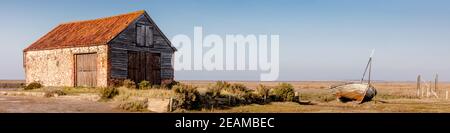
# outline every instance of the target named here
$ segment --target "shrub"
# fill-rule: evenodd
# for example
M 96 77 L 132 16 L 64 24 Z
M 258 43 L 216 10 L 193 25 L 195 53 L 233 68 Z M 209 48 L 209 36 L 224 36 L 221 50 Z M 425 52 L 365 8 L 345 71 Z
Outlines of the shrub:
M 221 89 L 230 88 L 231 86 L 231 84 L 225 81 L 217 81 L 215 85 L 215 86 L 217 89 Z
M 221 89 L 213 87 L 212 88 L 208 88 L 208 89 L 205 94 L 205 96 L 207 96 L 213 98 L 219 98 L 221 95 Z
M 177 108 L 186 109 L 188 110 L 201 108 L 200 107 L 201 103 L 200 98 L 200 94 L 195 86 L 180 84 L 178 85 L 173 86 L 173 90 L 175 94 L 175 99 L 177 102 L 178 103 L 174 106 Z
M 221 96 L 221 92 L 226 89 L 232 90 L 229 88 L 231 88 L 231 84 L 227 83 L 229 82 L 222 81 L 218 81 L 212 86 L 208 86 L 208 88 L 205 94 L 206 97 L 217 98 Z
M 168 89 L 172 89 L 173 87 L 173 86 L 181 84 L 177 81 L 173 81 L 167 84 L 163 84 L 162 83 L 161 88 Z
M 124 81 L 119 79 L 111 79 L 109 83 L 108 82 L 108 86 L 115 87 L 119 87 L 123 86 Z
M 41 83 L 37 82 L 33 82 L 24 87 L 24 90 L 31 90 L 41 88 L 43 87 Z
M 123 101 L 120 105 L 119 103 L 119 108 L 123 109 L 124 110 L 135 112 L 140 111 L 147 111 L 148 103 L 148 99 L 143 99 L 145 100 L 136 100 L 124 102 Z
M 242 96 L 249 92 L 248 88 L 245 85 L 236 83 L 235 84 L 231 84 L 229 87 L 223 88 L 223 92 L 224 91 L 235 96 Z
M 294 101 L 295 97 L 294 87 L 290 84 L 286 83 L 282 83 L 280 84 L 272 90 L 272 93 L 275 101 Z
M 252 103 L 263 104 L 268 102 L 268 100 L 267 100 L 263 97 L 260 95 L 256 93 L 248 93 L 247 98 L 246 96 L 247 102 L 248 103 Z
M 152 88 L 155 89 L 165 89 L 164 86 L 157 85 L 153 85 Z
M 226 89 L 236 92 L 248 92 L 248 88 L 243 84 L 237 83 L 232 84 L 229 88 Z
M 123 81 L 123 86 L 130 89 L 136 89 L 136 83 L 133 81 L 129 79 L 127 79 Z
M 119 92 L 116 88 L 112 87 L 107 87 L 105 88 L 101 88 L 100 91 L 101 95 L 101 99 L 111 99 L 118 95 L 119 93 Z
M 224 81 L 217 81 L 215 85 L 209 88 L 207 94 L 211 95 L 215 97 L 220 96 L 222 91 L 223 92 L 225 92 L 222 94 L 232 96 L 235 98 L 242 100 L 247 100 L 244 98 L 246 98 L 249 92 L 249 89 L 243 84 L 236 83 L 232 84 L 229 83 Z
M 211 87 L 208 87 L 208 88 L 205 93 L 205 94 L 202 98 L 202 102 L 204 106 L 204 107 L 208 108 L 213 107 L 218 107 L 216 106 L 220 103 L 218 103 L 218 98 L 222 97 L 221 96 L 221 89 L 217 88 L 215 86 Z
M 270 94 L 270 88 L 261 84 L 259 84 L 256 89 L 256 91 L 255 91 L 257 96 L 258 96 L 263 100 L 261 101 L 266 102 L 267 98 L 269 98 Z
M 152 87 L 151 83 L 148 81 L 144 80 L 140 82 L 139 85 L 139 89 L 148 89 Z
M 223 85 L 224 87 L 222 91 L 227 95 L 232 98 L 230 102 L 231 105 L 247 104 L 252 102 L 251 96 L 250 96 L 251 94 L 247 87 L 245 85 L 236 83 L 234 84 L 225 84 Z
M 53 90 L 51 91 L 46 91 L 44 95 L 44 97 L 54 97 L 55 95 L 55 97 L 59 96 L 68 95 L 66 93 L 61 90 Z

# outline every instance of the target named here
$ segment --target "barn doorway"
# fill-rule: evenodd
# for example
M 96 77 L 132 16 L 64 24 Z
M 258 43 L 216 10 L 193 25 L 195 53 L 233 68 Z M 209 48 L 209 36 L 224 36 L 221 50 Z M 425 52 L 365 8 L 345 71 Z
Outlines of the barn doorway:
M 140 52 L 132 51 L 128 51 L 128 79 L 132 80 L 137 84 L 144 80 L 148 81 L 152 84 L 159 84 L 161 83 L 160 70 L 161 72 L 160 61 L 160 53 Z
M 97 54 L 95 53 L 91 53 L 89 54 L 79 54 L 75 55 L 76 66 L 75 69 L 75 86 L 90 87 L 95 87 L 97 82 Z

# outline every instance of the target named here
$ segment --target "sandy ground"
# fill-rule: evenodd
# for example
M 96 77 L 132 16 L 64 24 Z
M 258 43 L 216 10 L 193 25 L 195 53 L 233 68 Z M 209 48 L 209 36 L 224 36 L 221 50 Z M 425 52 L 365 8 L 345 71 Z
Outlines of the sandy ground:
M 122 110 L 116 109 L 114 105 L 107 103 L 90 101 L 78 100 L 72 100 L 52 98 L 35 97 L 25 96 L 0 96 L 0 113 L 94 113 L 123 112 Z

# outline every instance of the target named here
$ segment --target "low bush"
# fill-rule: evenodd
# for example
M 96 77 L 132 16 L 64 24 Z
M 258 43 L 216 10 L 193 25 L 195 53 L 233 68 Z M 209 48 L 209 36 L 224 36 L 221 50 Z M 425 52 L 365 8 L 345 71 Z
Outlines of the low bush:
M 276 101 L 294 101 L 295 97 L 294 87 L 290 84 L 286 83 L 280 83 L 279 85 L 272 89 L 272 99 Z
M 154 85 L 153 84 L 152 89 L 168 89 L 164 87 L 165 86 L 157 85 L 158 84 Z
M 101 99 L 105 100 L 107 99 L 111 99 L 118 95 L 119 95 L 119 92 L 116 88 L 112 87 L 104 87 L 106 88 L 101 88 L 100 91 L 101 95 Z
M 270 99 L 270 92 L 271 88 L 268 87 L 261 84 L 259 85 L 258 85 L 255 91 L 255 93 L 258 99 L 259 98 L 260 98 L 258 102 L 261 103 L 263 103 L 270 102 L 269 97 Z
M 226 90 L 233 92 L 248 92 L 249 90 L 244 84 L 236 83 L 235 83 L 230 86 L 231 87 L 226 88 Z
M 110 82 L 108 82 L 108 86 L 114 87 L 118 87 L 125 86 L 123 85 L 124 81 L 120 79 L 110 79 Z
M 230 101 L 229 100 L 230 106 L 234 106 L 244 104 L 248 104 L 252 103 L 253 99 L 251 99 L 251 92 L 245 85 L 237 83 L 233 83 L 235 84 L 226 84 L 222 85 L 225 87 L 222 90 L 223 94 L 229 97 Z
M 175 94 L 175 99 L 177 103 L 175 105 L 176 108 L 187 109 L 187 110 L 198 109 L 201 107 L 200 94 L 195 86 L 180 84 L 178 85 L 173 86 L 173 90 Z
M 178 85 L 181 83 L 177 81 L 173 81 L 167 84 L 163 84 L 162 83 L 161 88 L 167 89 L 171 89 L 174 87 L 172 86 Z
M 44 95 L 44 97 L 55 97 L 59 96 L 68 95 L 66 93 L 61 90 L 53 90 L 51 91 L 46 91 Z
M 270 93 L 270 88 L 261 84 L 259 84 L 256 89 L 256 94 L 260 96 L 260 97 L 267 98 L 269 97 Z
M 152 88 L 152 84 L 148 81 L 144 80 L 140 82 L 139 85 L 139 89 L 144 90 L 144 89 L 148 89 Z
M 129 79 L 127 79 L 123 81 L 123 86 L 130 89 L 136 89 L 136 83 L 133 81 Z
M 135 112 L 143 111 L 147 111 L 148 103 L 148 99 L 144 99 L 142 100 L 135 100 L 131 101 L 123 102 L 119 104 L 119 108 L 123 109 L 124 110 Z
M 217 81 L 214 87 L 218 89 L 223 89 L 232 87 L 231 86 L 231 84 L 225 81 Z
M 265 98 L 267 98 L 269 94 L 269 88 L 264 86 L 263 90 L 261 89 L 258 91 L 251 90 L 247 88 L 244 84 L 236 83 L 230 83 L 223 81 L 217 81 L 214 85 L 208 88 L 208 90 L 205 94 L 205 99 L 212 99 L 213 101 L 213 105 L 228 106 L 237 106 L 245 104 L 251 104 L 256 103 L 261 104 L 266 102 Z M 207 102 L 205 102 L 210 105 L 212 104 Z M 264 91 L 266 92 L 261 92 Z
M 210 85 L 206 91 L 203 97 L 202 98 L 203 107 L 205 108 L 206 106 L 206 108 L 217 107 L 219 105 L 218 100 L 222 95 L 221 94 L 221 89 L 217 88 L 213 86 L 211 87 Z
M 215 87 L 211 88 L 208 88 L 206 92 L 205 91 L 205 96 L 213 98 L 219 98 L 221 96 L 221 92 L 222 90 L 218 88 L 214 88 Z
M 37 82 L 33 82 L 24 87 L 24 90 L 31 90 L 41 88 L 43 87 L 41 83 Z

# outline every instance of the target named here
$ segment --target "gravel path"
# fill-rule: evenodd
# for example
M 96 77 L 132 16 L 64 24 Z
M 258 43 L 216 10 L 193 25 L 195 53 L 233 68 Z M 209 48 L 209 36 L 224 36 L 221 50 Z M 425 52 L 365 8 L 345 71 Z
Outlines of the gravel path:
M 0 96 L 0 113 L 104 113 L 123 112 L 122 110 L 116 109 L 114 105 L 109 103 L 96 102 L 92 101 L 76 100 L 63 99 L 51 98 L 36 97 L 16 96 Z

